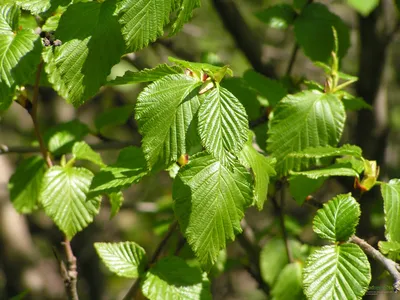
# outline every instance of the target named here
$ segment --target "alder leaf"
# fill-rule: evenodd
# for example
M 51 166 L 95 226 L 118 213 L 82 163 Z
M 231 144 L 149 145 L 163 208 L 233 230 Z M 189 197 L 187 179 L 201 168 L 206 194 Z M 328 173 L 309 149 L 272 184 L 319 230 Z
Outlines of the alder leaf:
M 173 189 L 174 209 L 182 230 L 190 245 L 203 267 L 208 271 L 217 259 L 220 250 L 225 248 L 227 240 L 232 241 L 237 233 L 241 232 L 240 222 L 244 215 L 244 209 L 250 205 L 253 200 L 251 175 L 245 168 L 236 162 L 234 164 L 234 171 L 227 167 L 207 153 L 203 152 L 191 158 L 190 162 L 180 170 L 174 181 Z
M 78 142 L 76 142 L 72 148 L 72 153 L 75 158 L 76 159 L 87 160 L 101 167 L 105 166 L 99 153 L 95 152 L 86 142 L 82 141 Z
M 200 7 L 201 5 L 201 1 L 199 0 L 181 0 L 181 2 L 178 9 L 178 14 L 176 19 L 172 25 L 172 31 L 170 35 L 173 35 L 177 33 L 182 29 L 183 25 L 189 21 L 192 16 L 193 12 L 194 9 Z
M 385 235 L 387 240 L 390 241 L 400 242 L 400 188 L 400 179 L 393 179 L 386 183 L 381 184 L 381 190 L 382 196 L 384 200 L 385 224 Z

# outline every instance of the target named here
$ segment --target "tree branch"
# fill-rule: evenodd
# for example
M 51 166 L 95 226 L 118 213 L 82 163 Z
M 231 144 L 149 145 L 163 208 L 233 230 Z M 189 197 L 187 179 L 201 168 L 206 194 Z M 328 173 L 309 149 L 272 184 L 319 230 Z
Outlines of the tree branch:
M 356 236 L 354 236 L 349 240 L 353 243 L 357 244 L 366 254 L 370 256 L 377 261 L 380 262 L 383 266 L 390 274 L 393 277 L 394 281 L 393 287 L 395 292 L 400 292 L 400 267 L 397 263 L 390 259 L 389 259 L 382 254 L 372 246 L 369 244 L 364 240 Z

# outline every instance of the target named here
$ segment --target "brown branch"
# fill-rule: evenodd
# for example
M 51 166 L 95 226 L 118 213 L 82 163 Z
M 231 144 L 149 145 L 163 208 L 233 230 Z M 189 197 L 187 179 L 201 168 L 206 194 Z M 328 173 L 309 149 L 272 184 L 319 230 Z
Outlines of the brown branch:
M 357 244 L 366 254 L 370 256 L 375 260 L 381 263 L 382 265 L 390 274 L 393 277 L 394 281 L 393 287 L 395 292 L 400 292 L 400 267 L 397 263 L 390 259 L 389 259 L 364 240 L 356 236 L 354 236 L 349 240 L 353 243 Z
M 167 243 L 176 229 L 179 223 L 175 220 L 170 226 L 167 232 L 156 248 L 150 260 L 147 264 L 145 268 L 146 272 L 151 266 L 153 264 L 157 261 Z M 140 278 L 138 278 L 131 287 L 128 292 L 124 297 L 123 300 L 126 300 L 135 299 L 139 291 L 140 285 Z
M 53 164 L 48 151 L 41 134 L 39 124 L 37 118 L 37 114 L 39 95 L 39 88 L 41 72 L 42 71 L 44 62 L 43 63 L 43 59 L 39 64 L 37 69 L 36 74 L 33 97 L 32 100 L 32 108 L 28 110 L 28 111 L 31 116 L 34 128 L 35 134 L 39 142 L 39 149 L 42 155 L 45 160 L 48 167 L 51 168 Z M 64 281 L 66 292 L 70 300 L 78 300 L 77 287 L 76 288 L 77 280 L 77 263 L 76 258 L 73 253 L 69 240 L 65 237 L 64 247 L 67 259 L 67 272 L 62 272 L 62 274 Z

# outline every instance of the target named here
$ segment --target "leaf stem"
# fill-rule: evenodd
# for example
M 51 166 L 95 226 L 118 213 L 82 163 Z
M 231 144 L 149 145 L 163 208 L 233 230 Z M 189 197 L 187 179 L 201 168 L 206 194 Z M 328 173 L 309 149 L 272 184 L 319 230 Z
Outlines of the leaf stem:
M 390 274 L 393 277 L 394 281 L 393 287 L 395 292 L 400 292 L 400 267 L 397 263 L 390 259 L 389 259 L 364 240 L 356 236 L 352 236 L 350 239 L 351 242 L 358 245 L 366 254 L 370 256 L 374 259 L 382 264 L 383 266 Z
M 53 165 L 50 155 L 46 146 L 43 139 L 40 129 L 37 117 L 38 104 L 39 96 L 39 87 L 41 74 L 44 63 L 42 59 L 37 68 L 35 80 L 34 91 L 32 101 L 32 107 L 28 111 L 31 117 L 33 123 L 35 134 L 38 140 L 39 144 L 39 149 L 48 167 L 51 168 Z M 79 300 L 76 283 L 78 274 L 77 269 L 77 262 L 76 258 L 73 253 L 69 240 L 66 237 L 63 243 L 66 256 L 67 260 L 67 268 L 66 272 L 61 272 L 63 277 L 66 291 L 69 300 Z M 2 153 L 1 149 L 0 153 Z
M 176 229 L 178 225 L 178 221 L 176 219 L 170 226 L 167 232 L 156 248 L 150 260 L 147 264 L 145 268 L 146 272 L 151 266 L 153 264 L 157 261 L 167 243 Z M 138 278 L 131 287 L 128 292 L 124 297 L 123 300 L 126 300 L 135 299 L 140 287 L 140 282 L 141 278 Z

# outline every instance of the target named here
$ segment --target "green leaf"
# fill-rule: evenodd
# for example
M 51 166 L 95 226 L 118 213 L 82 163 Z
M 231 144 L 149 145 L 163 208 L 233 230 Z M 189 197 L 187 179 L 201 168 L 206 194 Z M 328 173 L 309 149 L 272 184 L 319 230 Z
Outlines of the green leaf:
M 166 64 L 161 64 L 151 69 L 144 69 L 140 71 L 134 72 L 130 71 L 126 71 L 122 77 L 117 77 L 113 80 L 106 83 L 109 85 L 120 85 L 137 83 L 142 82 L 149 82 L 158 80 L 162 78 L 167 75 L 176 74 L 182 73 L 182 69 L 177 66 L 170 66 Z
M 400 242 L 400 188 L 400 179 L 393 179 L 386 183 L 381 184 L 381 191 L 384 202 L 385 222 L 385 235 L 387 240 L 390 241 Z
M 117 17 L 113 14 L 116 8 L 115 0 L 109 0 L 101 3 L 95 2 L 81 2 L 70 5 L 62 15 L 54 38 L 62 40 L 62 45 L 57 47 L 46 47 L 43 56 L 46 63 L 45 68 L 48 75 L 49 82 L 53 83 L 53 88 L 70 103 L 76 107 L 81 105 L 97 93 L 100 87 L 106 83 L 106 79 L 111 70 L 112 66 L 119 62 L 122 54 L 124 53 L 125 47 Z
M 192 77 L 182 74 L 168 75 L 146 87 L 140 94 L 137 101 L 135 117 L 138 123 L 139 130 L 143 137 L 143 149 L 150 168 L 160 161 L 167 166 L 178 159 L 179 156 L 187 153 L 187 138 L 189 127 L 192 127 L 198 109 L 200 105 L 200 98 L 197 94 L 196 89 L 202 83 Z
M 111 207 L 111 212 L 110 219 L 114 217 L 119 211 L 121 206 L 122 206 L 124 200 L 124 196 L 122 192 L 120 191 L 118 192 L 110 193 L 108 196 L 110 201 Z
M 205 73 L 209 75 L 211 78 L 215 74 L 225 73 L 231 76 L 233 76 L 233 71 L 229 68 L 226 66 L 221 67 L 205 63 L 199 63 L 186 61 L 171 57 L 168 57 L 169 61 L 170 61 L 181 67 L 188 69 L 195 73 L 194 75 L 196 75 L 200 80 L 200 75 L 201 73 Z
M 289 153 L 289 157 L 310 158 L 321 158 L 326 157 L 343 156 L 347 155 L 356 157 L 361 159 L 362 155 L 362 149 L 353 145 L 346 144 L 338 148 L 333 147 L 329 146 L 313 147 L 307 148 L 301 151 Z
M 314 232 L 316 232 L 321 238 L 326 239 L 332 242 L 346 242 L 355 232 L 356 226 L 358 223 L 361 212 L 360 211 L 360 207 L 357 201 L 350 194 L 342 194 L 337 196 L 323 205 L 323 208 L 319 209 L 314 219 L 313 226 Z
M 105 166 L 99 153 L 95 152 L 86 142 L 82 141 L 80 142 L 76 142 L 73 147 L 72 149 L 72 153 L 75 159 L 82 160 L 87 160 L 101 167 Z
M 308 0 L 293 0 L 293 6 L 294 8 L 299 10 L 303 9 L 303 8 L 308 2 Z
M 400 242 L 392 241 L 387 242 L 385 241 L 379 241 L 378 244 L 380 250 L 382 254 L 388 255 L 389 258 L 395 261 L 398 260 L 399 260 L 400 254 Z
M 336 146 L 342 134 L 346 115 L 343 105 L 340 100 L 331 94 L 326 94 L 316 91 L 306 91 L 293 95 L 289 95 L 280 101 L 275 109 L 273 118 L 270 121 L 270 125 L 269 134 L 267 142 L 267 152 L 278 159 L 276 169 L 278 174 L 286 174 L 289 169 L 297 170 L 308 165 L 308 161 L 303 159 L 298 159 L 287 157 L 289 153 L 303 150 L 310 147 L 329 146 Z
M 230 163 L 231 159 L 241 151 L 248 137 L 248 122 L 246 113 L 244 107 L 234 95 L 224 88 L 219 86 L 207 93 L 206 97 L 199 110 L 199 124 L 198 128 L 201 139 L 204 146 L 213 156 L 224 164 Z
M 248 141 L 247 141 L 239 155 L 239 161 L 247 168 L 251 168 L 255 178 L 254 189 L 254 203 L 260 211 L 262 209 L 267 196 L 269 182 L 271 176 L 275 176 L 276 173 L 273 167 L 275 165 L 276 161 L 261 154 L 252 146 L 254 134 L 250 132 Z
M 199 0 L 182 0 L 179 9 L 177 17 L 175 21 L 172 25 L 172 30 L 171 35 L 178 33 L 181 29 L 185 23 L 186 23 L 191 19 L 193 12 L 194 9 L 200 7 L 201 5 L 201 1 Z
M 190 265 L 182 259 L 178 257 L 167 257 L 157 262 L 145 275 L 142 285 L 142 291 L 145 297 L 151 300 L 161 299 L 170 300 L 182 299 L 199 300 L 205 300 L 212 299 L 208 279 L 202 275 L 200 268 Z
M 365 17 L 369 15 L 379 4 L 379 0 L 347 0 L 348 4 L 353 7 L 356 11 Z
M 314 179 L 325 178 L 329 177 L 338 176 L 359 177 L 359 175 L 356 170 L 352 169 L 351 165 L 347 163 L 343 164 L 339 163 L 320 169 L 306 171 L 302 171 L 298 172 L 292 171 L 289 173 L 292 175 L 302 175 L 308 177 L 306 178 Z
M 40 61 L 40 54 L 42 46 L 39 36 L 34 33 L 32 29 L 18 29 L 20 13 L 20 9 L 15 5 L 5 5 L 0 7 L 0 111 L 8 109 L 12 101 L 16 86 L 26 83 L 37 67 Z
M 236 234 L 241 232 L 240 222 L 244 215 L 244 209 L 252 204 L 252 178 L 248 171 L 238 163 L 234 162 L 234 172 L 208 154 L 204 152 L 193 157 L 187 165 L 180 170 L 174 181 L 173 189 L 174 209 L 182 230 L 190 245 L 204 268 L 208 270 L 216 260 L 220 250 L 226 248 L 226 240 L 233 240 Z
M 321 177 L 317 179 L 311 179 L 304 175 L 293 175 L 289 177 L 289 187 L 290 193 L 295 200 L 299 205 L 303 204 L 307 197 L 308 196 L 320 188 L 327 178 Z
M 113 165 L 102 168 L 94 177 L 90 187 L 90 195 L 110 194 L 111 193 L 118 192 L 128 187 L 134 183 L 139 182 L 143 177 L 149 173 L 144 155 L 141 149 L 136 147 L 128 147 L 121 150 L 116 163 Z
M 287 4 L 278 4 L 269 7 L 261 12 L 256 13 L 257 18 L 272 28 L 281 29 L 285 29 L 292 24 L 296 17 L 296 13 L 291 5 Z
M 113 127 L 125 124 L 131 116 L 132 118 L 133 116 L 134 106 L 132 105 L 123 105 L 125 106 L 115 107 L 107 110 L 97 116 L 95 120 L 95 125 L 97 129 L 97 130 L 101 132 L 103 128 L 108 127 Z
M 87 198 L 87 195 L 93 175 L 90 171 L 84 168 L 66 167 L 55 166 L 47 170 L 43 179 L 39 200 L 45 212 L 65 234 L 68 239 L 72 239 L 75 234 L 85 228 L 88 224 L 92 222 L 94 217 L 98 213 L 101 201 L 100 197 Z
M 127 52 L 133 52 L 141 49 L 148 45 L 149 43 L 154 41 L 163 34 L 164 27 L 169 21 L 169 17 L 172 7 L 173 0 L 123 0 L 118 3 L 118 7 L 119 21 L 122 26 L 122 32 L 127 48 Z
M 63 154 L 70 152 L 75 142 L 80 140 L 89 133 L 89 129 L 86 124 L 81 123 L 79 120 L 74 120 L 69 122 L 60 124 L 53 127 L 48 130 L 44 135 L 44 139 L 50 152 L 57 156 Z
M 305 7 L 301 14 L 294 22 L 294 30 L 297 41 L 307 56 L 313 61 L 328 62 L 335 47 L 334 44 L 334 37 L 332 27 L 336 30 L 338 36 L 339 46 L 338 56 L 342 57 L 346 54 L 350 44 L 350 39 L 349 30 L 345 23 L 336 15 L 330 12 L 327 7 L 319 3 L 311 3 Z
M 9 181 L 8 187 L 10 194 L 10 198 L 15 209 L 20 213 L 30 213 L 38 208 L 38 198 L 41 185 L 45 170 L 45 162 L 40 156 L 34 156 L 24 160 L 18 164 L 15 173 L 11 177 Z
M 355 170 L 358 174 L 361 174 L 364 170 L 364 165 L 365 167 L 364 160 L 361 158 L 357 158 L 353 156 L 349 157 L 349 156 L 345 157 L 336 158 L 336 163 L 339 165 L 346 165 L 351 168 Z
M 137 278 L 143 274 L 147 261 L 145 250 L 137 244 L 133 242 L 121 242 L 117 243 L 94 243 L 94 247 L 95 247 L 98 254 L 104 263 L 108 268 L 112 272 L 122 277 L 133 278 Z
M 356 245 L 347 243 L 340 245 L 324 246 L 309 256 L 306 267 L 303 270 L 303 282 L 306 295 L 308 299 L 361 299 L 367 290 L 371 279 L 370 269 L 370 265 L 366 256 L 362 250 Z
M 299 261 L 286 265 L 280 273 L 278 278 L 271 291 L 271 296 L 272 294 L 273 299 L 280 300 L 291 300 L 295 299 L 297 300 L 306 299 L 303 293 L 302 282 L 302 265 Z
M 72 1 L 68 0 L 19 0 L 15 2 L 22 7 L 22 9 L 30 11 L 33 15 L 37 15 L 41 13 L 45 12 L 49 10 L 54 11 L 58 6 L 63 5 L 67 5 Z
M 365 101 L 364 99 L 360 97 L 356 97 L 350 94 L 346 93 L 344 97 L 343 96 L 342 101 L 346 110 L 355 111 L 361 110 L 362 109 L 366 109 L 371 110 L 372 108 L 372 106 L 366 102 Z
M 262 97 L 265 97 L 268 102 L 269 106 L 275 107 L 278 102 L 288 94 L 287 90 L 279 81 L 273 80 L 253 70 L 248 70 L 244 73 L 243 77 L 250 87 L 257 91 Z

